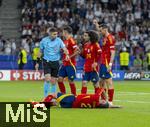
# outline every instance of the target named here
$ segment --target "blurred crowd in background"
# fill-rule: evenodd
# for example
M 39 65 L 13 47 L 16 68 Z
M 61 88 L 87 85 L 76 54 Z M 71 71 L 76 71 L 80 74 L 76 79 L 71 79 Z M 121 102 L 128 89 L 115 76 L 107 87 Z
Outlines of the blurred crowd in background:
M 53 26 L 57 27 L 59 29 L 65 25 L 70 25 L 73 30 L 73 35 L 77 42 L 80 43 L 82 39 L 81 38 L 83 31 L 85 31 L 93 29 L 93 19 L 95 19 L 100 23 L 98 24 L 104 23 L 108 25 L 111 33 L 115 36 L 116 40 L 116 56 L 122 51 L 127 51 L 131 55 L 139 58 L 142 60 L 146 58 L 146 54 L 150 52 L 150 0 L 21 0 L 21 5 L 18 6 L 22 8 L 21 17 L 22 23 L 21 34 L 22 32 L 21 41 L 21 46 L 23 46 L 29 54 L 32 53 L 33 49 L 36 45 L 38 46 L 41 39 L 42 38 L 47 35 L 47 29 Z M 6 54 L 10 54 L 15 53 L 14 48 L 16 50 L 15 39 L 8 39 L 4 40 L 1 36 L 0 38 L 0 48 L 1 46 L 0 52 L 5 52 Z

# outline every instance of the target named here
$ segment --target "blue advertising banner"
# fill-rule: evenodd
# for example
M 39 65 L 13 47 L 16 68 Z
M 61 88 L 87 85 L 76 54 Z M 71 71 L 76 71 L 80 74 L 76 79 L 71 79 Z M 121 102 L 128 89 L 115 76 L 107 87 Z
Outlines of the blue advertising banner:
M 77 70 L 76 73 L 76 79 L 77 81 L 81 81 L 82 80 L 82 76 L 83 70 Z
M 124 78 L 125 72 L 123 71 L 113 71 L 113 80 L 124 80 Z
M 124 78 L 125 72 L 123 71 L 113 71 L 113 80 L 124 80 Z M 82 79 L 82 75 L 83 71 L 81 70 L 77 70 L 76 75 L 76 79 L 77 81 L 81 81 Z

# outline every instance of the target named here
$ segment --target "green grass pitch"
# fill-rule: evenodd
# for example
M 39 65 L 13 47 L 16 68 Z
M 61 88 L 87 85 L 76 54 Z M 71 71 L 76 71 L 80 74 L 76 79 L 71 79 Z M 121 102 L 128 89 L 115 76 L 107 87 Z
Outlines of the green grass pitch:
M 53 108 L 50 110 L 51 114 L 50 123 L 51 127 L 150 127 L 150 82 L 148 81 L 115 81 L 114 83 L 115 87 L 115 91 L 114 104 L 122 105 L 124 107 L 120 109 L 71 109 Z M 13 81 L 11 82 L 0 82 L 0 102 L 10 102 L 10 101 L 14 102 L 18 102 L 29 101 L 30 99 L 34 100 L 39 101 L 42 99 L 43 95 L 43 82 L 41 81 Z M 81 86 L 81 82 L 76 82 L 78 91 L 79 94 L 80 92 Z M 91 84 L 89 84 L 88 88 L 90 93 L 92 92 L 93 88 Z M 66 86 L 69 93 L 69 88 L 67 84 Z

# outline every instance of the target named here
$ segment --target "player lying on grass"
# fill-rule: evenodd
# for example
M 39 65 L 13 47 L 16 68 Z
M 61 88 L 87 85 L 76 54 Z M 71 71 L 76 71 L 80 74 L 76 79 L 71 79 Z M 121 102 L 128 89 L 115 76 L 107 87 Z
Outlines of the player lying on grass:
M 42 102 L 32 102 L 33 107 L 36 107 L 37 104 L 42 104 L 47 107 L 55 106 L 60 105 L 60 107 L 65 108 L 120 108 L 120 106 L 115 105 L 111 105 L 107 102 L 109 101 L 103 100 L 101 99 L 101 95 L 104 90 L 103 88 L 102 88 L 98 90 L 96 94 L 81 94 L 74 96 L 76 95 L 71 94 L 67 94 L 57 93 L 57 95 L 49 95 L 45 98 L 44 99 Z

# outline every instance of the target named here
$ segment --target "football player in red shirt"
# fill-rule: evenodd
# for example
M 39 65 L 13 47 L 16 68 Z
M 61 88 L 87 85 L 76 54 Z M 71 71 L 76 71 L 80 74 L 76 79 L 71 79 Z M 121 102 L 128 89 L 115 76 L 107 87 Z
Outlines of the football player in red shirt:
M 89 32 L 84 32 L 83 37 L 83 38 L 85 42 L 83 46 L 83 48 L 81 54 L 85 60 L 84 66 L 84 70 L 82 82 L 82 87 L 81 92 L 82 94 L 86 94 L 87 92 L 87 82 L 91 81 L 92 82 L 95 89 L 95 94 L 99 88 L 99 72 L 98 74 L 99 70 L 98 64 L 99 60 L 101 51 L 101 49 L 98 43 L 98 34 L 94 31 L 87 31 Z
M 65 77 L 68 77 L 69 84 L 71 89 L 71 93 L 75 95 L 76 95 L 76 87 L 74 81 L 74 80 L 76 76 L 76 67 L 75 69 L 76 63 L 76 56 L 79 52 L 79 49 L 76 43 L 71 34 L 72 34 L 72 28 L 68 26 L 65 26 L 63 29 L 63 35 L 65 39 L 64 42 L 65 45 L 68 50 L 69 54 L 70 60 L 66 60 L 66 56 L 64 53 L 63 56 L 62 61 L 63 63 L 59 71 L 58 85 L 61 93 L 66 93 L 66 91 L 65 86 L 63 82 Z
M 96 94 L 81 94 L 74 96 L 76 95 L 71 94 L 67 94 L 57 93 L 57 95 L 48 95 L 48 96 L 44 98 L 42 102 L 31 102 L 31 103 L 34 109 L 34 107 L 46 107 L 48 108 L 52 106 L 57 106 L 59 103 L 62 108 L 121 108 L 121 106 L 114 105 L 110 105 L 108 102 L 108 101 L 102 99 L 101 96 L 101 95 L 104 90 L 103 88 L 100 88 L 97 92 Z
M 112 73 L 111 71 L 115 55 L 115 40 L 113 35 L 108 32 L 108 26 L 103 24 L 103 25 L 100 26 L 102 35 L 103 35 L 102 46 L 101 45 L 102 51 L 101 58 L 100 73 L 100 77 L 102 80 L 100 85 L 103 85 L 104 88 L 104 84 L 106 84 L 108 89 L 108 100 L 110 104 L 112 104 L 114 93 L 114 87 L 112 79 Z

